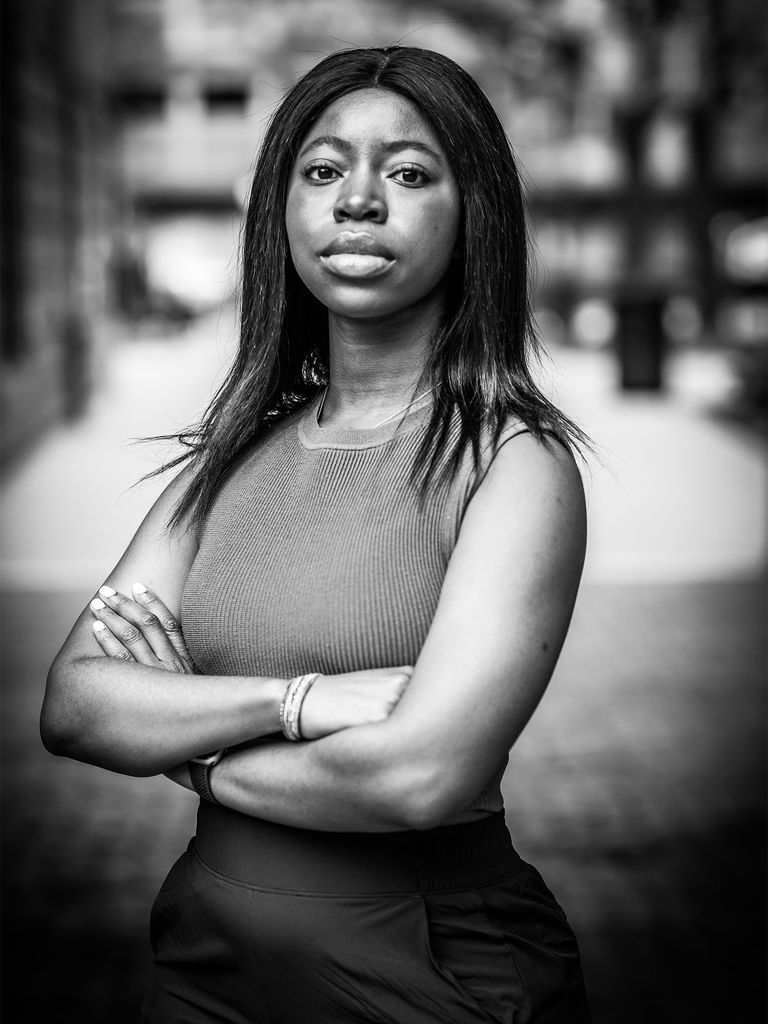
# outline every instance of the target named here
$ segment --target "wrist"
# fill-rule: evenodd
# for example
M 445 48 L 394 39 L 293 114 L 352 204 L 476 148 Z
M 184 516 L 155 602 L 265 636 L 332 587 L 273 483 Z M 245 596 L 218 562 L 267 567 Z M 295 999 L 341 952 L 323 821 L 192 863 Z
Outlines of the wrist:
M 265 685 L 261 690 L 259 705 L 256 715 L 256 719 L 260 726 L 254 734 L 254 738 L 259 738 L 268 735 L 281 732 L 281 725 L 280 710 L 290 679 L 271 677 L 264 680 Z M 266 718 L 266 728 L 263 726 Z
M 290 741 L 298 741 L 306 738 L 302 730 L 301 719 L 304 700 L 309 691 L 320 676 L 320 673 L 310 673 L 291 678 L 288 684 L 281 702 L 279 715 L 281 732 Z
M 187 767 L 192 788 L 203 800 L 214 803 L 218 802 L 212 792 L 210 784 L 211 771 L 221 760 L 228 750 L 223 748 L 217 751 L 189 759 L 187 763 Z

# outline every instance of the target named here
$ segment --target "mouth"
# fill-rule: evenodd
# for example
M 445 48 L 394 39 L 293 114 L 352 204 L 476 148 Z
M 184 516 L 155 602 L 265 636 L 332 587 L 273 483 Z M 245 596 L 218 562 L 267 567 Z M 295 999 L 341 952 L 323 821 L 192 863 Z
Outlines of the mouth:
M 348 278 L 369 278 L 386 272 L 394 262 L 395 257 L 379 240 L 367 232 L 353 231 L 344 231 L 339 234 L 328 247 L 320 253 L 320 261 L 335 275 Z
M 395 261 L 382 256 L 347 253 L 340 253 L 320 256 L 322 263 L 333 273 L 340 277 L 355 278 L 369 278 L 385 272 Z

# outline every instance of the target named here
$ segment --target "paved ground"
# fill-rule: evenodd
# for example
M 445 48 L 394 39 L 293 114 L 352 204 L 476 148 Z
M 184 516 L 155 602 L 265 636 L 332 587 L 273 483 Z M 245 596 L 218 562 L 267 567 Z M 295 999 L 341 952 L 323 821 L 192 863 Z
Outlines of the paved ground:
M 760 578 L 765 477 L 759 440 L 702 413 L 701 402 L 717 384 L 718 368 L 693 359 L 676 362 L 674 394 L 665 399 L 617 399 L 604 356 L 561 353 L 563 401 L 608 448 L 609 468 L 594 471 L 589 486 L 593 547 L 571 632 L 550 690 L 512 755 L 505 783 L 509 822 L 518 846 L 541 870 L 561 900 L 580 939 L 596 1024 L 746 1024 L 764 1020 L 765 905 L 765 588 Z M 122 549 L 157 484 L 126 493 L 127 484 L 153 465 L 119 444 L 127 437 L 171 429 L 202 407 L 226 343 L 226 323 L 218 346 L 209 322 L 183 340 L 140 340 L 120 347 L 108 386 L 87 421 L 50 439 L 5 482 L 0 508 L 4 539 L 2 608 L 3 888 L 6 1019 L 85 1024 L 134 1022 L 148 963 L 146 916 L 158 883 L 194 827 L 194 799 L 163 780 L 135 780 L 49 757 L 39 744 L 36 723 L 46 669 L 79 609 Z

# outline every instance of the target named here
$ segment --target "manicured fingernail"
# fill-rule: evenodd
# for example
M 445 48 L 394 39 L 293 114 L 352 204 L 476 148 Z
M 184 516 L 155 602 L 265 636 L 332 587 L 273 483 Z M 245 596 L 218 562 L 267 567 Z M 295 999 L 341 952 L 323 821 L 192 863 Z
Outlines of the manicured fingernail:
M 137 583 L 132 584 L 132 591 L 136 594 L 143 594 L 147 592 L 147 588 L 140 582 L 135 582 Z
M 106 628 L 105 624 L 98 620 L 93 623 L 93 630 L 97 632 L 104 630 Z
M 97 611 L 104 610 L 105 606 L 104 602 L 97 598 L 95 598 L 91 601 L 90 606 L 92 610 Z
M 110 587 L 104 585 L 99 588 L 99 592 L 103 597 L 108 598 L 114 597 L 116 595 L 116 591 Z

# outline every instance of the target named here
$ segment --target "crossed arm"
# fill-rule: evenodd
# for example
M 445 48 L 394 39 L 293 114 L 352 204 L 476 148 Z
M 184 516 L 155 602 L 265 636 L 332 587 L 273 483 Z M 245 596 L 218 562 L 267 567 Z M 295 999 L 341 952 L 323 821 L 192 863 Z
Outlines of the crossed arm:
M 93 638 L 90 611 L 84 611 L 51 670 L 43 716 L 43 736 L 52 751 L 135 774 L 166 772 L 185 785 L 185 772 L 173 768 L 193 755 L 223 746 L 234 747 L 212 772 L 211 784 L 218 801 L 239 811 L 290 825 L 327 830 L 387 831 L 436 826 L 466 807 L 494 773 L 529 718 L 548 683 L 568 628 L 584 556 L 585 518 L 581 480 L 572 459 L 561 448 L 521 435 L 502 447 L 467 511 L 442 589 L 437 612 L 407 687 L 392 711 L 322 733 L 308 743 L 249 742 L 277 730 L 277 706 L 286 681 L 172 675 L 165 666 L 151 667 L 104 658 Z M 123 593 L 138 578 L 163 597 L 177 616 L 181 590 L 194 554 L 190 540 L 170 539 L 161 529 L 175 496 L 174 482 L 152 511 L 107 583 Z M 329 706 L 333 703 L 332 686 L 325 687 Z

